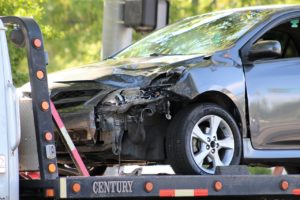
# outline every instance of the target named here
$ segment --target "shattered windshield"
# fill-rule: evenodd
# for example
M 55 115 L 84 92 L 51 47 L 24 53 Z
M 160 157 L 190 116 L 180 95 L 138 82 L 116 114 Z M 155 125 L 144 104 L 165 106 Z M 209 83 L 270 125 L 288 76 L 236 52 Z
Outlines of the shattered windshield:
M 207 55 L 216 51 L 225 49 L 231 46 L 252 27 L 265 19 L 274 12 L 274 10 L 268 9 L 261 9 L 259 10 L 253 10 L 227 11 L 210 13 L 185 19 L 164 28 L 153 33 L 122 51 L 115 56 L 115 58 L 142 57 L 165 55 L 185 55 L 198 54 Z

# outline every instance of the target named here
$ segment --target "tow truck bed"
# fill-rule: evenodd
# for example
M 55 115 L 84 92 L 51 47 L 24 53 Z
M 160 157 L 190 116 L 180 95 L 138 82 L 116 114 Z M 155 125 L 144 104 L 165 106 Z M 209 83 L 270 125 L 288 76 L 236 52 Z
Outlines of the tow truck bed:
M 291 197 L 300 195 L 300 187 L 299 176 L 281 176 L 259 175 L 230 175 L 208 176 L 182 176 L 174 175 L 170 176 L 158 175 L 153 176 L 131 176 L 109 177 L 75 177 L 59 178 L 54 181 L 46 181 L 36 180 L 30 181 L 30 184 L 26 181 L 21 182 L 21 192 L 44 185 L 46 190 L 50 185 L 55 185 L 56 191 L 60 191 L 55 197 L 64 199 L 93 198 L 146 197 L 230 197 L 237 196 L 241 197 L 250 196 L 254 196 Z
M 6 25 L 13 24 L 19 26 L 25 38 L 25 45 L 27 53 L 32 91 L 32 99 L 36 133 L 37 147 L 41 178 L 38 180 L 20 180 L 20 196 L 23 198 L 27 197 L 34 198 L 43 197 L 67 199 L 91 198 L 148 197 L 250 197 L 265 196 L 273 198 L 282 197 L 286 197 L 291 198 L 295 196 L 300 196 L 300 175 L 273 176 L 265 175 L 248 175 L 245 171 L 245 167 L 241 166 L 232 166 L 219 169 L 219 175 L 211 176 L 188 175 L 184 176 L 174 175 L 149 175 L 136 176 L 132 175 L 121 176 L 61 177 L 58 176 L 57 164 L 55 152 L 55 146 L 53 137 L 48 138 L 49 134 L 53 134 L 52 120 L 47 82 L 46 65 L 41 32 L 38 26 L 33 19 L 13 17 L 2 17 L 1 19 Z

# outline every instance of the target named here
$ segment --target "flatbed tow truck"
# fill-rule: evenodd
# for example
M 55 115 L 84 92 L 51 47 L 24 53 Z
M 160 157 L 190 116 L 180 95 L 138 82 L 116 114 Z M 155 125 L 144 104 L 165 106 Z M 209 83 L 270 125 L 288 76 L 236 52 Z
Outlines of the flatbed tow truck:
M 76 152 L 72 143 L 66 141 L 66 145 L 73 154 L 76 165 L 83 176 L 59 177 L 53 133 L 53 120 L 63 127 L 63 123 L 58 121 L 53 114 L 54 108 L 50 102 L 47 83 L 46 62 L 42 34 L 37 23 L 32 18 L 8 17 L 1 17 L 0 24 L 0 63 L 1 67 L 0 74 L 0 100 L 1 114 L 0 166 L 0 200 L 27 198 L 34 199 L 47 198 L 62 199 L 117 198 L 124 197 L 130 198 L 191 197 L 222 198 L 235 197 L 252 198 L 265 197 L 274 199 L 283 198 L 295 198 L 300 195 L 300 175 L 271 176 L 267 175 L 248 175 L 246 166 L 234 166 L 218 168 L 216 176 L 184 175 L 136 175 L 112 176 L 89 176 L 84 170 L 84 165 Z M 20 142 L 20 118 L 18 100 L 12 80 L 6 36 L 5 31 L 7 26 L 13 26 L 19 30 L 19 34 L 15 34 L 13 42 L 22 47 L 26 48 L 28 62 L 30 82 L 32 90 L 32 104 L 36 134 L 37 151 L 39 163 L 39 179 L 24 178 L 20 177 L 18 164 L 19 160 L 18 151 L 18 146 Z

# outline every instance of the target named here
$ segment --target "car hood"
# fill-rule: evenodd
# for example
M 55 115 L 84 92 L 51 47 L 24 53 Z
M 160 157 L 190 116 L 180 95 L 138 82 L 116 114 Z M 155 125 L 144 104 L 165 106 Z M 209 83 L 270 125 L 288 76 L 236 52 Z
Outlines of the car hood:
M 91 82 L 113 87 L 115 88 L 136 87 L 141 87 L 149 85 L 154 78 L 176 67 L 177 66 L 184 65 L 185 62 L 192 59 L 202 57 L 198 55 L 190 55 L 188 56 L 164 56 L 141 58 L 115 59 L 111 59 L 77 68 L 57 72 L 49 75 L 48 80 L 50 90 L 54 85 L 61 84 L 75 84 Z

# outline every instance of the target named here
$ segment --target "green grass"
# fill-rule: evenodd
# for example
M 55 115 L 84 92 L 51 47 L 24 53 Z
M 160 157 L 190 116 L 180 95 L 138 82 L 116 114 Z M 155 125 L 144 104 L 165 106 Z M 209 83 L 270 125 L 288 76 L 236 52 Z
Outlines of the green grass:
M 248 167 L 249 173 L 255 175 L 271 175 L 272 173 L 271 169 L 270 168 L 260 167 Z

